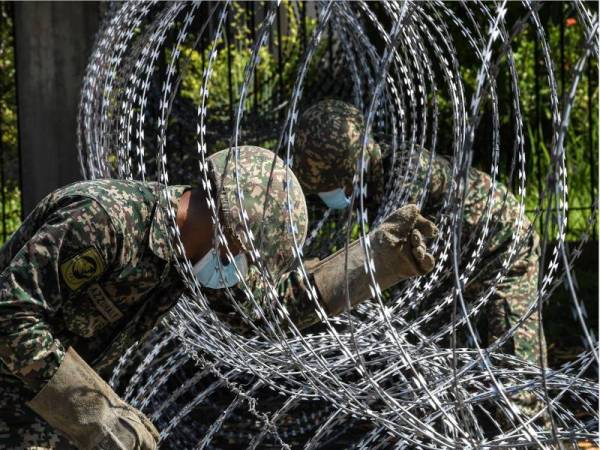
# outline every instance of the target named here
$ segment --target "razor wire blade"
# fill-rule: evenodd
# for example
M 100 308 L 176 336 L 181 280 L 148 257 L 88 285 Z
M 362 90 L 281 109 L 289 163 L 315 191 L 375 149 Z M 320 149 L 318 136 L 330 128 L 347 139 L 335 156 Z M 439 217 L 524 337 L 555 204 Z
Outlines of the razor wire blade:
M 254 332 L 250 337 L 238 334 L 214 312 L 184 257 L 176 261 L 190 291 L 147 340 L 130 349 L 113 371 L 111 384 L 124 390 L 124 398 L 151 416 L 161 430 L 161 443 L 179 448 L 209 448 L 221 445 L 321 448 L 346 436 L 349 448 L 485 448 L 566 445 L 581 439 L 598 440 L 598 385 L 585 374 L 598 368 L 598 345 L 570 272 L 596 224 L 595 206 L 588 221 L 588 232 L 575 250 L 566 246 L 570 176 L 565 141 L 585 66 L 598 58 L 598 16 L 583 1 L 569 4 L 581 28 L 581 48 L 569 73 L 563 97 L 559 96 L 557 70 L 547 32 L 540 18 L 541 3 L 474 2 L 455 4 L 440 2 L 271 2 L 248 4 L 225 2 L 126 2 L 108 16 L 97 38 L 82 87 L 78 129 L 81 170 L 87 179 L 109 177 L 162 183 L 209 184 L 207 155 L 222 148 L 258 143 L 276 152 L 293 171 L 297 117 L 333 73 L 348 80 L 347 100 L 364 112 L 367 126 L 354 178 L 353 215 L 343 217 L 329 210 L 315 208 L 306 243 L 293 242 L 298 268 L 322 321 L 316 331 L 302 332 L 293 326 L 287 310 L 277 297 L 277 281 L 261 261 L 261 249 L 245 225 L 255 264 L 262 272 L 266 303 L 243 282 L 244 300 L 227 291 L 233 308 Z M 366 243 L 370 229 L 413 197 L 423 206 L 431 183 L 431 158 L 423 179 L 415 169 L 424 148 L 438 152 L 441 123 L 451 123 L 450 142 L 452 181 L 434 221 L 441 232 L 431 245 L 437 262 L 433 272 L 383 293 L 377 283 L 368 244 L 363 245 L 374 299 L 339 317 L 328 318 L 319 303 L 302 257 L 323 256 L 346 244 L 351 229 Z M 573 361 L 556 370 L 500 352 L 502 348 L 563 282 L 567 285 L 585 350 Z M 551 130 L 541 137 L 548 148 L 549 170 L 537 194 L 544 208 L 525 218 L 528 158 L 520 77 L 513 46 L 524 33 L 534 35 L 545 77 L 544 98 L 549 106 Z M 549 224 L 541 237 L 543 258 L 536 295 L 508 331 L 484 348 L 475 326 L 538 222 Z M 471 302 L 464 301 L 464 287 L 476 277 L 495 231 L 493 225 L 502 161 L 509 160 L 505 182 L 514 187 L 519 212 L 513 221 L 514 236 L 489 285 Z M 465 238 L 459 233 L 465 194 L 477 136 L 484 125 L 491 129 L 488 170 L 492 179 L 475 233 Z M 384 200 L 375 212 L 367 210 L 365 154 L 369 132 L 390 142 L 392 167 L 386 174 Z M 168 190 L 161 191 L 175 252 L 184 254 Z M 501 73 L 508 78 L 511 111 L 502 111 L 498 80 Z M 467 83 L 456 39 L 470 52 L 471 80 Z M 501 117 L 511 116 L 510 142 L 500 133 Z M 524 397 L 543 407 L 531 410 L 522 407 Z M 462 332 L 470 346 L 457 346 L 455 337 Z M 212 201 L 212 221 L 219 225 L 217 202 Z M 239 151 L 230 150 L 237 177 Z M 216 227 L 216 241 L 226 242 L 220 225 Z M 212 410 L 211 421 L 197 412 Z M 283 26 L 298 39 L 287 39 Z M 573 401 L 584 414 L 573 414 Z M 452 117 L 440 117 L 443 107 Z M 357 428 L 350 440 L 348 429 Z

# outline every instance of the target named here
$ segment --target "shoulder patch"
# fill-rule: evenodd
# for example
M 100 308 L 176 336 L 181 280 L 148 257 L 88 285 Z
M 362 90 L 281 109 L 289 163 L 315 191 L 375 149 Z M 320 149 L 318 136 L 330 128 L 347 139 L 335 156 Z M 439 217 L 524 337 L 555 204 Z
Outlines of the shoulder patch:
M 60 269 L 63 278 L 68 287 L 73 291 L 77 291 L 81 287 L 89 281 L 98 277 L 104 273 L 106 265 L 102 256 L 95 247 L 89 247 L 61 264 Z
M 97 309 L 105 319 L 112 323 L 119 321 L 124 316 L 117 307 L 110 299 L 106 293 L 98 283 L 93 283 L 86 291 Z

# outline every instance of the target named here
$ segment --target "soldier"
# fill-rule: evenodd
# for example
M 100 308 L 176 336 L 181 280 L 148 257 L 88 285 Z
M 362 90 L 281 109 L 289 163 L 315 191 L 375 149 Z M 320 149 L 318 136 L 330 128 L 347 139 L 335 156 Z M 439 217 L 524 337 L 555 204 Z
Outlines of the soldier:
M 300 246 L 306 237 L 307 215 L 304 194 L 292 172 L 269 150 L 247 146 L 239 148 L 238 178 L 227 161 L 228 149 L 209 157 L 210 186 L 194 188 L 187 186 L 162 187 L 156 183 L 110 180 L 79 182 L 53 192 L 41 201 L 1 250 L 0 307 L 0 448 L 27 449 L 55 448 L 148 449 L 155 449 L 159 434 L 146 416 L 121 400 L 96 372 L 113 364 L 126 348 L 144 337 L 174 305 L 186 286 L 175 268 L 177 255 L 170 240 L 161 192 L 168 189 L 185 254 L 212 305 L 219 308 L 224 288 L 233 288 L 243 277 L 256 288 L 255 293 L 265 301 L 242 221 L 242 206 L 268 272 L 282 280 L 280 301 L 290 309 L 292 319 L 301 327 L 316 322 L 315 302 L 309 300 L 297 275 L 289 275 L 294 261 L 288 224 L 293 221 Z M 382 258 L 375 258 L 380 284 L 386 287 L 408 277 L 430 272 L 434 259 L 426 251 L 423 238 L 436 234 L 435 226 L 421 216 L 414 205 L 397 210 L 380 227 L 372 231 L 372 241 L 379 243 L 382 257 L 401 270 L 385 270 Z M 309 276 L 317 287 L 318 301 L 329 315 L 343 310 L 348 299 L 354 304 L 369 297 L 362 288 L 345 295 L 345 278 L 338 274 L 342 251 L 316 266 Z M 233 263 L 223 263 L 224 247 L 213 248 L 213 227 L 208 203 L 219 196 L 219 213 L 229 249 L 235 256 Z M 363 263 L 359 245 L 352 248 L 349 267 L 360 267 Z M 369 284 L 365 274 L 355 270 L 353 283 Z M 245 196 L 238 201 L 238 186 Z M 286 178 L 290 182 L 288 191 L 283 188 Z M 231 318 L 230 310 L 223 317 Z
M 491 230 L 479 264 L 480 269 L 471 278 L 465 289 L 465 299 L 475 301 L 489 286 L 495 286 L 482 321 L 487 321 L 487 331 L 483 337 L 484 344 L 490 345 L 514 325 L 536 298 L 538 276 L 539 240 L 529 221 L 525 217 L 521 230 L 522 243 L 502 283 L 495 283 L 494 279 L 509 253 L 509 244 L 515 236 L 515 224 L 519 210 L 518 202 L 505 186 L 498 183 L 493 198 Z M 364 117 L 358 109 L 342 101 L 326 100 L 309 107 L 302 115 L 298 123 L 295 144 L 294 169 L 306 194 L 318 195 L 327 206 L 333 209 L 344 209 L 349 205 L 353 179 L 365 130 Z M 468 176 L 468 185 L 462 222 L 462 242 L 467 243 L 481 225 L 492 181 L 489 175 L 471 167 Z M 389 145 L 384 142 L 378 143 L 370 137 L 366 149 L 368 163 L 367 186 L 369 211 L 377 210 L 383 194 L 383 162 L 391 153 Z M 431 176 L 423 211 L 423 215 L 433 217 L 442 210 L 445 193 L 449 192 L 452 175 L 450 161 L 436 155 L 432 160 Z M 534 313 L 503 347 L 504 351 L 520 356 L 535 364 L 546 358 L 545 350 L 540 354 L 537 337 L 538 321 Z M 431 153 L 422 149 L 413 172 L 415 176 L 408 202 L 417 203 L 417 189 L 425 184 Z

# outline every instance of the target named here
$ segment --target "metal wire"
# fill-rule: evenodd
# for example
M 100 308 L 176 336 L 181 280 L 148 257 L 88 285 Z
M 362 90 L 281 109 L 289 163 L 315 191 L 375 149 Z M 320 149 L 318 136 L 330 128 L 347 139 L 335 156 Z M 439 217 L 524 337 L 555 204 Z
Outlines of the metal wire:
M 242 282 L 243 299 L 227 290 L 229 303 L 255 334 L 240 336 L 213 311 L 185 256 L 167 189 L 161 191 L 161 207 L 166 211 L 179 272 L 190 290 L 146 340 L 129 349 L 112 371 L 111 382 L 129 403 L 145 411 L 160 428 L 162 448 L 319 448 L 345 441 L 345 448 L 497 448 L 565 446 L 584 438 L 598 442 L 598 387 L 586 374 L 598 369 L 598 345 L 572 275 L 573 266 L 596 224 L 595 207 L 588 222 L 589 232 L 574 251 L 565 246 L 568 211 L 567 172 L 565 140 L 578 87 L 589 60 L 597 60 L 598 15 L 583 2 L 572 2 L 584 42 L 565 83 L 565 97 L 559 101 L 552 51 L 538 11 L 544 6 L 524 0 L 521 4 L 502 2 L 397 2 L 253 3 L 251 28 L 245 41 L 234 40 L 244 29 L 230 30 L 239 6 L 232 2 L 125 2 L 104 23 L 83 82 L 78 127 L 81 170 L 87 179 L 110 177 L 136 180 L 210 185 L 206 159 L 218 141 L 232 146 L 255 143 L 270 147 L 294 170 L 295 132 L 299 112 L 329 89 L 335 97 L 335 79 L 344 80 L 345 97 L 364 112 L 367 128 L 355 173 L 352 213 L 343 215 L 315 206 L 308 238 L 302 246 L 290 221 L 296 258 L 321 257 L 359 237 L 365 256 L 373 300 L 340 317 L 327 318 L 303 262 L 297 268 L 322 323 L 306 332 L 297 329 L 277 294 L 277 278 L 262 261 L 261 248 L 242 214 L 254 266 L 261 272 L 266 302 L 260 300 L 247 284 Z M 513 51 L 516 40 L 529 29 L 534 36 L 548 84 L 543 88 L 550 108 L 552 129 L 542 138 L 549 149 L 551 169 L 538 192 L 542 209 L 530 221 L 544 224 L 542 262 L 536 296 L 505 334 L 483 348 L 475 326 L 499 283 L 503 283 L 520 249 L 535 230 L 525 216 L 527 158 L 520 75 Z M 425 205 L 431 181 L 431 163 L 440 145 L 441 103 L 449 105 L 452 141 L 441 143 L 452 152 L 452 182 L 434 219 L 441 233 L 430 245 L 437 262 L 434 271 L 383 293 L 377 281 L 368 232 L 394 210 L 412 200 Z M 586 348 L 575 360 L 555 370 L 501 352 L 502 347 L 534 312 L 541 315 L 543 305 L 562 282 L 566 284 Z M 478 274 L 494 233 L 493 212 L 506 207 L 506 197 L 497 197 L 501 158 L 509 160 L 508 185 L 515 186 L 519 208 L 508 249 L 490 284 L 474 301 L 465 299 L 465 285 Z M 492 129 L 489 172 L 492 180 L 476 231 L 467 237 L 460 233 L 475 139 L 483 121 Z M 384 201 L 373 211 L 366 210 L 368 133 L 389 140 L 391 169 L 386 172 Z M 196 51 L 202 55 L 202 70 L 194 99 L 182 101 L 182 90 Z M 455 40 L 464 39 L 475 68 L 474 84 L 467 86 Z M 510 115 L 499 98 L 498 74 L 507 74 L 512 98 Z M 216 80 L 222 52 L 227 62 L 227 89 L 214 99 Z M 261 72 L 273 32 L 277 34 L 273 77 Z M 210 199 L 211 219 L 215 225 L 215 242 L 226 243 L 218 212 L 218 199 Z M 535 413 L 519 406 L 517 397 L 525 392 L 542 405 Z M 285 40 L 282 22 L 300 28 L 301 40 Z M 169 128 L 184 121 L 192 137 L 188 143 Z M 512 118 L 512 139 L 500 134 L 500 116 Z M 424 175 L 416 170 L 424 147 L 431 151 Z M 239 178 L 239 149 L 230 151 L 229 165 Z M 465 334 L 470 348 L 458 345 L 457 334 Z M 243 55 L 241 66 L 232 67 L 235 51 Z M 573 401 L 584 414 L 573 413 Z M 185 116 L 185 105 L 196 114 Z M 242 303 L 252 306 L 252 318 Z

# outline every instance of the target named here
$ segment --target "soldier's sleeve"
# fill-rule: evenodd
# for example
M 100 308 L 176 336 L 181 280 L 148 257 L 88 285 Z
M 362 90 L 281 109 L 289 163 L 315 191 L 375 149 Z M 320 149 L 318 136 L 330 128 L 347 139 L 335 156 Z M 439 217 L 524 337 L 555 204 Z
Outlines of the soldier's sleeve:
M 450 161 L 439 155 L 432 156 L 429 150 L 424 149 L 419 152 L 416 175 L 415 190 L 411 196 L 413 201 L 417 201 L 420 187 L 424 185 L 429 169 L 430 173 L 426 203 L 424 209 L 433 210 L 440 206 L 443 199 L 451 187 L 452 169 Z M 470 233 L 482 219 L 487 203 L 487 198 L 492 182 L 490 175 L 475 168 L 470 168 L 468 175 L 468 182 L 463 221 L 465 227 L 464 232 Z M 512 194 L 507 192 L 506 187 L 501 183 L 497 182 L 491 206 L 492 222 L 496 241 L 503 242 L 508 238 L 512 232 L 514 221 L 518 212 L 518 203 Z
M 426 205 L 429 210 L 433 206 L 437 207 L 449 190 L 452 176 L 452 169 L 450 161 L 439 155 L 432 156 L 429 150 L 423 149 L 419 154 L 419 160 L 416 174 L 417 180 L 415 184 L 417 190 L 424 185 L 429 168 L 431 166 Z M 492 184 L 491 175 L 475 168 L 469 168 L 468 181 L 463 220 L 468 232 L 479 223 L 483 216 L 487 203 L 487 197 Z M 513 227 L 512 224 L 518 212 L 518 203 L 512 194 L 507 192 L 507 187 L 497 181 L 491 209 L 493 216 L 492 223 L 495 227 L 498 239 L 504 241 L 510 234 Z
M 118 245 L 117 234 L 109 216 L 98 203 L 91 199 L 77 197 L 64 199 L 16 254 L 0 275 L 0 357 L 5 369 L 24 382 L 25 386 L 35 392 L 39 391 L 53 375 L 64 358 L 65 349 L 53 332 L 55 326 L 60 326 L 60 313 L 63 301 L 70 297 L 76 297 L 79 290 L 100 277 L 107 271 L 116 258 Z
M 489 229 L 486 242 L 486 253 L 505 251 L 510 241 L 516 238 L 517 222 L 520 209 L 518 200 L 503 183 L 496 181 L 496 185 L 491 198 L 488 198 L 492 185 L 492 177 L 488 174 L 472 167 L 469 172 L 469 181 L 468 190 L 465 198 L 464 215 L 464 222 L 469 233 L 482 224 L 487 208 L 490 213 Z M 530 231 L 531 224 L 527 218 L 523 216 L 519 234 L 521 239 Z
M 278 286 L 279 298 L 282 304 L 286 309 L 291 320 L 297 328 L 302 329 L 306 328 L 320 321 L 315 301 L 310 299 L 309 292 L 309 285 L 303 277 L 296 271 L 291 271 L 283 276 Z M 310 286 L 313 286 L 313 296 L 319 303 L 318 291 L 314 287 L 315 283 L 310 272 L 308 272 Z
M 422 185 L 423 187 L 428 180 L 427 199 L 427 204 L 436 204 L 442 201 L 446 192 L 450 188 L 451 170 L 451 166 L 449 161 L 440 155 L 432 155 L 429 150 L 424 149 L 419 152 L 417 164 L 416 177 L 416 181 L 412 184 L 416 190 L 413 194 L 414 198 L 420 193 L 419 190 Z M 426 178 L 429 172 L 429 179 Z M 416 197 L 413 201 L 417 201 Z
M 415 145 L 411 158 L 401 157 L 397 170 L 409 177 L 404 181 L 410 184 L 407 202 L 412 203 L 419 202 L 423 194 L 423 186 L 427 185 L 427 191 L 425 195 L 426 207 L 437 206 L 443 199 L 446 192 L 449 188 L 452 175 L 450 162 L 445 158 L 437 154 L 434 155 L 428 150 Z M 391 160 L 392 149 L 389 144 L 383 142 L 379 144 L 381 154 L 383 159 Z M 402 153 L 404 150 L 398 150 Z
M 237 332 L 243 334 L 252 334 L 253 328 L 248 324 L 249 320 L 257 328 L 266 329 L 266 324 L 263 318 L 277 321 L 282 329 L 289 329 L 289 322 L 282 317 L 272 298 L 268 295 L 259 272 L 252 266 L 246 282 L 255 301 L 250 300 L 246 292 L 237 286 L 230 290 L 237 303 L 237 308 L 232 305 L 224 289 L 214 290 L 207 289 L 207 297 L 213 309 L 222 320 L 227 323 Z M 290 320 L 299 329 L 306 328 L 320 321 L 316 306 L 309 294 L 309 285 L 300 275 L 297 271 L 291 271 L 281 277 L 277 286 L 277 297 L 282 307 L 286 309 Z M 318 292 L 314 289 L 313 295 L 317 296 Z M 310 280 L 313 287 L 314 281 Z

